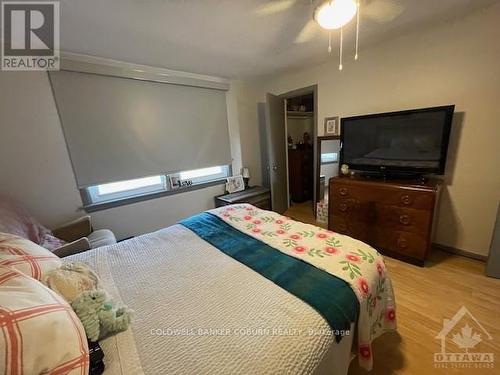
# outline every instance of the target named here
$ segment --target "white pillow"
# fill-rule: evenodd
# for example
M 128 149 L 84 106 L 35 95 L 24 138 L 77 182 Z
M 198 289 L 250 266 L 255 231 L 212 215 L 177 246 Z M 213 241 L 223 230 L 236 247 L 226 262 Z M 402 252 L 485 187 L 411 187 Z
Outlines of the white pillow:
M 88 346 L 84 329 L 76 314 L 64 299 L 36 280 L 12 268 L 0 266 L 0 308 L 1 316 L 0 335 L 0 368 L 4 374 L 30 374 L 55 373 L 80 375 L 88 373 L 89 363 Z
M 49 272 L 60 267 L 63 264 L 59 257 L 58 257 L 48 250 L 38 245 L 31 241 L 15 235 L 4 233 L 0 233 L 0 266 L 7 266 L 15 269 L 35 279 L 40 280 Z

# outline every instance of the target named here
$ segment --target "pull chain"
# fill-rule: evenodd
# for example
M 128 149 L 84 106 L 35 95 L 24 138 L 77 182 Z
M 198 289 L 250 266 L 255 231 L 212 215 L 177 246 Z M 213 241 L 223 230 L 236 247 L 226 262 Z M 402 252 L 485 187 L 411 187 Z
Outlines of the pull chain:
M 360 17 L 360 3 L 358 0 L 357 5 L 357 16 L 356 35 L 356 43 L 355 60 L 358 60 L 359 42 L 359 35 Z
M 328 48 L 328 52 L 331 56 L 332 51 L 331 40 L 331 31 L 329 31 L 329 43 Z
M 340 31 L 340 53 L 339 70 L 342 71 L 343 67 L 342 63 L 343 59 L 343 29 L 341 26 Z

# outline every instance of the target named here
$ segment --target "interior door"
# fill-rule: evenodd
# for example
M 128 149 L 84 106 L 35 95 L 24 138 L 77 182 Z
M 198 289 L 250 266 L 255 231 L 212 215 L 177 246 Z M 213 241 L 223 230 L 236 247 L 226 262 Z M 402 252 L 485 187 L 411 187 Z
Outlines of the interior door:
M 268 93 L 266 97 L 266 129 L 269 165 L 268 164 L 269 178 L 272 201 L 272 210 L 279 213 L 283 213 L 288 209 L 287 164 L 286 153 L 287 151 L 286 146 L 285 99 Z

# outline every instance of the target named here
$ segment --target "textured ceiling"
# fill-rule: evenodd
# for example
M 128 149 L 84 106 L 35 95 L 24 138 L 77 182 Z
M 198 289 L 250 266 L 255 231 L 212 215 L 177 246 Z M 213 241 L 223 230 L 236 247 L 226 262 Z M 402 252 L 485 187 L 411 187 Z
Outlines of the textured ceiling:
M 320 31 L 308 42 L 301 44 L 293 43 L 301 29 L 312 17 L 312 8 L 310 0 L 279 0 L 283 4 L 292 4 L 288 9 L 269 15 L 260 14 L 257 10 L 270 1 L 254 0 L 61 0 L 61 47 L 64 51 L 80 53 L 137 63 L 229 78 L 246 77 L 268 74 L 326 61 L 327 57 L 328 32 Z M 362 16 L 361 47 L 405 32 L 460 16 L 493 3 L 498 0 L 390 0 L 401 6 L 402 13 L 390 22 L 377 22 Z M 353 23 L 346 29 L 346 37 L 349 42 L 354 36 Z M 378 0 L 370 0 L 375 8 Z

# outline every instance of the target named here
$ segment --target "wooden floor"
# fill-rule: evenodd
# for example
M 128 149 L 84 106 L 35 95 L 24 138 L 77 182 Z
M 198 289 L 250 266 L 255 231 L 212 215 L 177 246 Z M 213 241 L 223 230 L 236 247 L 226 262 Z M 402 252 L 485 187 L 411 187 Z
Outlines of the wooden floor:
M 295 220 L 325 228 L 327 228 L 327 223 L 320 223 L 316 221 L 314 216 L 313 209 L 312 201 L 308 201 L 303 203 L 292 203 L 292 206 L 285 213 L 285 215 L 290 217 Z
M 374 347 L 374 369 L 370 374 L 378 375 L 401 374 L 415 375 L 446 374 L 500 374 L 500 280 L 486 277 L 484 273 L 485 264 L 483 262 L 439 251 L 433 250 L 425 267 L 421 268 L 385 256 L 387 268 L 396 294 L 398 329 L 398 333 L 387 333 L 376 340 Z M 452 319 L 462 306 L 466 307 L 487 332 L 483 332 L 471 318 L 467 317 L 458 322 L 455 329 L 451 331 L 446 342 L 446 353 L 463 353 L 466 349 L 460 349 L 452 340 L 453 334 L 460 333 L 462 328 L 467 324 L 476 332 L 481 334 L 481 341 L 473 348 L 469 349 L 469 353 L 494 353 L 494 368 L 477 368 L 476 364 L 448 364 L 446 368 L 437 368 L 434 363 L 434 354 L 441 351 L 440 341 L 435 338 L 442 328 L 444 319 Z M 309 204 L 294 205 L 285 214 L 297 220 L 315 224 L 310 201 Z M 351 364 L 349 375 L 368 373 L 359 367 L 356 359 Z M 493 338 L 488 340 L 487 333 Z

